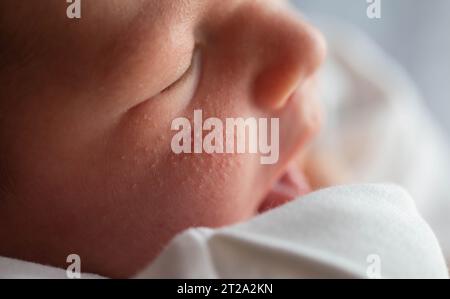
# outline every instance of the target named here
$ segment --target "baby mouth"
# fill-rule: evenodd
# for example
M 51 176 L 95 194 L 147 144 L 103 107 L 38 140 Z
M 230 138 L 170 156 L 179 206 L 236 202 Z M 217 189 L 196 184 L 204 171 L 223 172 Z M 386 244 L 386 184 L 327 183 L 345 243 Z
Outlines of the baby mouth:
M 311 188 L 306 177 L 304 173 L 298 166 L 299 165 L 295 165 L 288 168 L 287 170 L 275 184 L 271 188 L 266 196 L 263 200 L 261 205 L 258 210 L 259 213 L 263 213 L 270 210 L 280 206 L 293 200 L 301 196 L 303 196 L 311 192 Z

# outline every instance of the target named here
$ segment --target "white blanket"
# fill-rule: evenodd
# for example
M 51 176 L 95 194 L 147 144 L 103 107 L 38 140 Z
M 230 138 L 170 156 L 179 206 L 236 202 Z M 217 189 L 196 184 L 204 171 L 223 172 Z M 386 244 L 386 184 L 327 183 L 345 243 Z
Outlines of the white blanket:
M 66 273 L 66 270 L 49 266 L 37 264 L 9 258 L 0 257 L 0 279 L 65 279 L 69 277 Z M 98 279 L 103 277 L 97 275 L 89 274 L 85 273 L 81 273 L 81 279 Z
M 315 17 L 329 44 L 329 58 L 323 72 L 324 103 L 327 110 L 327 123 L 315 150 L 334 157 L 338 160 L 346 173 L 350 174 L 349 181 L 353 183 L 375 183 L 384 182 L 395 183 L 403 187 L 412 195 L 421 214 L 434 230 L 444 251 L 446 258 L 450 263 L 450 174 L 450 146 L 446 136 L 435 122 L 409 77 L 398 64 L 384 53 L 380 48 L 354 27 L 332 20 Z
M 190 229 L 176 237 L 156 260 L 137 277 L 139 278 L 449 278 L 441 250 L 434 234 L 417 212 L 414 202 L 403 189 L 390 185 L 355 185 L 330 188 L 312 194 L 241 224 L 216 230 L 204 228 Z M 0 258 L 0 278 L 67 278 L 65 270 L 3 258 Z M 98 276 L 83 273 L 81 278 L 97 278 Z
M 448 278 L 448 273 L 442 253 L 434 234 L 417 212 L 414 202 L 403 189 L 390 185 L 355 185 L 331 188 L 316 192 L 280 208 L 242 224 L 217 230 L 203 228 L 189 230 L 176 237 L 172 242 L 150 267 L 140 274 L 138 278 L 351 278 Z

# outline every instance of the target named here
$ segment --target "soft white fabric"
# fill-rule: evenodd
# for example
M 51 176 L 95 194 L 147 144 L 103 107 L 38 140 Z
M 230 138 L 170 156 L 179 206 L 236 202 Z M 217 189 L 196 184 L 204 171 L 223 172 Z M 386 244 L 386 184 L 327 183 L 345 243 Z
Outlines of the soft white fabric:
M 432 231 L 416 210 L 414 202 L 403 189 L 390 185 L 354 185 L 330 188 L 316 192 L 277 209 L 257 217 L 246 223 L 215 230 L 204 228 L 190 229 L 176 237 L 165 250 L 138 278 L 355 278 L 371 278 L 375 277 L 390 278 L 448 278 L 446 266 L 438 243 Z M 0 278 L 67 278 L 65 270 L 6 258 L 0 258 Z M 82 274 L 82 278 L 101 278 L 91 274 Z
M 327 110 L 326 125 L 315 150 L 336 158 L 351 176 L 350 181 L 354 183 L 370 183 L 387 182 L 399 184 L 410 193 L 416 202 L 419 211 L 435 232 L 447 258 L 450 263 L 450 174 L 450 147 L 445 135 L 434 121 L 414 85 L 402 68 L 366 36 L 353 27 L 334 20 L 313 17 L 317 24 L 325 35 L 329 44 L 329 58 L 322 72 L 324 96 L 323 100 Z
M 215 230 L 206 228 L 190 229 L 175 238 L 151 266 L 140 274 L 138 278 L 373 278 L 368 274 L 378 273 L 380 278 L 448 278 L 448 273 L 440 247 L 432 231 L 417 212 L 414 202 L 403 189 L 390 185 L 355 185 L 330 188 L 311 194 L 245 223 L 230 227 Z M 375 259 L 380 267 L 374 272 L 373 263 Z
M 66 270 L 49 266 L 42 265 L 3 257 L 0 257 L 0 279 L 67 279 Z M 101 278 L 101 276 L 85 273 L 81 273 L 81 279 L 96 279 Z

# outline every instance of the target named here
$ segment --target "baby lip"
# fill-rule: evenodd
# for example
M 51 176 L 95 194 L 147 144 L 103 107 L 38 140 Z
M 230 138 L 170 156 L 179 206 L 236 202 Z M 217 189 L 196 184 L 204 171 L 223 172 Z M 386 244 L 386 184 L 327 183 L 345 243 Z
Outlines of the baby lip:
M 299 168 L 297 165 L 294 165 L 289 168 L 285 174 L 281 179 L 282 184 L 290 186 L 290 188 L 294 191 L 296 196 L 300 196 L 310 192 L 310 187 L 306 177 L 304 173 Z
M 264 199 L 261 205 L 258 210 L 261 214 L 262 213 L 280 206 L 291 201 L 300 196 L 308 194 L 311 190 L 308 182 L 303 172 L 297 166 L 293 166 L 288 168 L 284 175 L 276 182 Z

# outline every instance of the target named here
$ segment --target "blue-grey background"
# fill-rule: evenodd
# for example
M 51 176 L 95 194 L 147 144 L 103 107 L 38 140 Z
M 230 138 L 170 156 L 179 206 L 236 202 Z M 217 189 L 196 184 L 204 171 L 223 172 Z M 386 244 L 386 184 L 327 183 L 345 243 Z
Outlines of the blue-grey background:
M 450 137 L 450 0 L 381 0 L 382 7 L 381 20 L 369 19 L 366 14 L 368 4 L 366 0 L 291 0 L 295 5 L 308 16 L 308 13 L 321 14 L 340 18 L 357 26 L 365 31 L 393 57 L 403 65 L 418 86 L 426 103 L 436 118 L 443 126 Z

